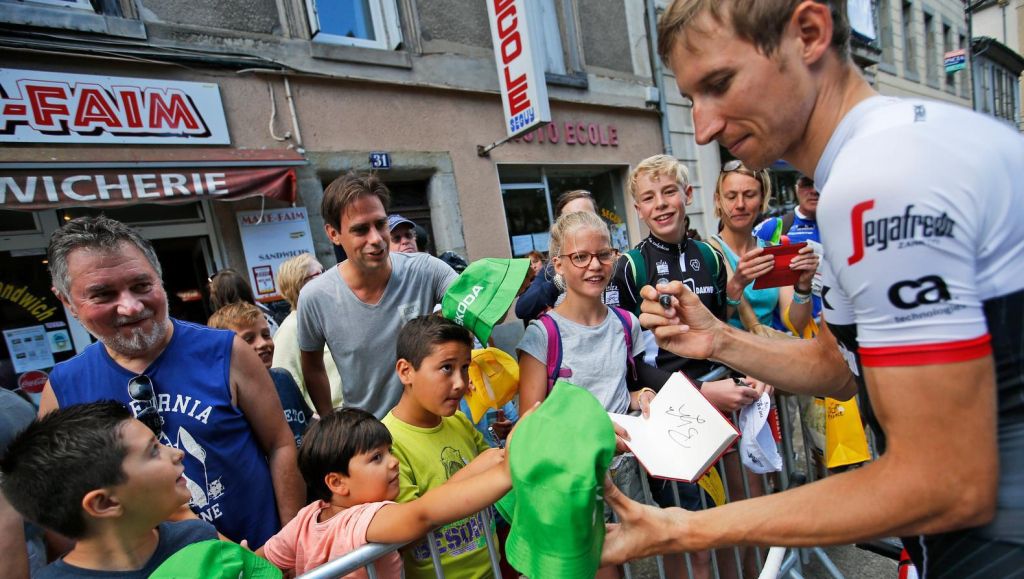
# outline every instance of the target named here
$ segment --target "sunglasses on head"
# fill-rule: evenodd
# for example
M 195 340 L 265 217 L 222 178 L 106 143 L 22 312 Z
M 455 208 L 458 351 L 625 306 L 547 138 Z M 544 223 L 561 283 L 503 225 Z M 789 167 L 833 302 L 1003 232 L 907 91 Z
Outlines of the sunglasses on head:
M 725 163 L 722 167 L 722 174 L 736 172 L 750 176 L 761 181 L 763 188 L 767 191 L 768 169 L 753 170 L 745 166 L 741 160 L 737 159 L 733 159 Z
M 135 414 L 135 418 L 144 424 L 159 437 L 165 421 L 160 414 L 156 397 L 155 389 L 152 381 L 147 375 L 139 375 L 130 379 L 127 386 L 128 394 L 136 404 L 132 405 L 132 409 Z
M 732 172 L 740 169 L 744 167 L 743 162 L 737 159 L 733 159 L 725 163 L 722 168 L 722 172 Z

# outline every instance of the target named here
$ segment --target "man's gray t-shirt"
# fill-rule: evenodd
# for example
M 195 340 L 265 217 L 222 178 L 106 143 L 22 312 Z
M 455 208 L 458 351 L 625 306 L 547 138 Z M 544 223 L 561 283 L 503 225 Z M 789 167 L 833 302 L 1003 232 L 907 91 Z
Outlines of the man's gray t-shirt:
M 301 291 L 298 302 L 298 346 L 304 352 L 320 352 L 326 343 L 341 376 L 345 405 L 363 409 L 381 418 L 396 405 L 402 393 L 402 386 L 395 371 L 395 351 L 398 334 L 404 324 L 415 317 L 431 313 L 457 275 L 446 263 L 425 253 L 409 254 L 391 252 L 392 274 L 378 304 L 367 304 L 358 299 L 341 277 L 338 266 L 333 267 L 307 284 Z
M 608 412 L 624 414 L 629 410 L 629 396 L 626 380 L 627 365 L 624 327 L 615 313 L 609 309 L 605 320 L 596 326 L 590 327 L 573 322 L 553 311 L 546 312 L 556 321 L 561 338 L 563 355 L 562 368 L 570 369 L 573 375 L 565 380 L 592 393 Z M 516 348 L 547 366 L 548 340 L 547 331 L 541 321 L 535 320 L 530 323 Z M 633 351 L 630 358 L 640 354 L 644 351 L 639 322 L 632 313 L 626 312 L 632 322 L 632 337 Z

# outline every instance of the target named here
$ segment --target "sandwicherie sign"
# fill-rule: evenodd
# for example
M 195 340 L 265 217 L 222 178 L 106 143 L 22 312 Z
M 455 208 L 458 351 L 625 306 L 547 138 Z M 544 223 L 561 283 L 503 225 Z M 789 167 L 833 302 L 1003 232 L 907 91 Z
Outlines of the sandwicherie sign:
M 292 202 L 295 195 L 295 169 L 289 166 L 273 167 L 211 167 L 207 169 L 165 168 L 69 170 L 0 170 L 0 209 L 33 210 L 73 206 L 114 206 L 141 203 L 180 203 L 208 199 L 236 199 L 260 195 Z

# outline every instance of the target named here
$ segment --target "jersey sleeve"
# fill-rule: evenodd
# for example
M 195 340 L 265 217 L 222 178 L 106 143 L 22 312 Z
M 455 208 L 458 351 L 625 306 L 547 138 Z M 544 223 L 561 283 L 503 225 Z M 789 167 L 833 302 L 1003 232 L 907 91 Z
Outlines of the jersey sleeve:
M 636 312 L 638 302 L 637 298 L 638 290 L 633 282 L 633 271 L 628 257 L 623 253 L 616 262 L 611 281 L 604 291 L 604 301 L 606 305 L 619 307 L 629 312 Z
M 868 139 L 844 151 L 845 165 L 838 159 L 823 190 L 818 215 L 826 261 L 849 303 L 857 332 L 859 355 L 864 366 L 908 366 L 966 361 L 988 355 L 991 350 L 979 287 L 978 260 L 985 234 L 979 227 L 981 206 L 959 183 L 957 163 L 939 163 L 913 151 L 936 147 L 923 144 L 916 149 L 912 139 L 889 139 L 889 143 Z M 826 310 L 826 320 L 833 322 L 832 314 Z

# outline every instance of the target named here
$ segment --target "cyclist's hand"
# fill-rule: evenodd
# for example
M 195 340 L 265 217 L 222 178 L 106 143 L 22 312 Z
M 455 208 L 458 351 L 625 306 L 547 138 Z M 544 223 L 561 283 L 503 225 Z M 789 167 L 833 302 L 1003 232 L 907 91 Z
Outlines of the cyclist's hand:
M 659 346 L 664 349 L 686 358 L 701 359 L 711 358 L 717 345 L 718 334 L 726 328 L 701 302 L 699 298 L 689 288 L 679 281 L 674 281 L 667 284 L 659 284 L 657 289 L 651 286 L 646 286 L 640 291 L 644 300 L 641 306 L 642 313 L 639 319 L 643 328 L 652 330 Z M 666 309 L 659 302 L 659 294 L 670 295 L 670 308 Z

